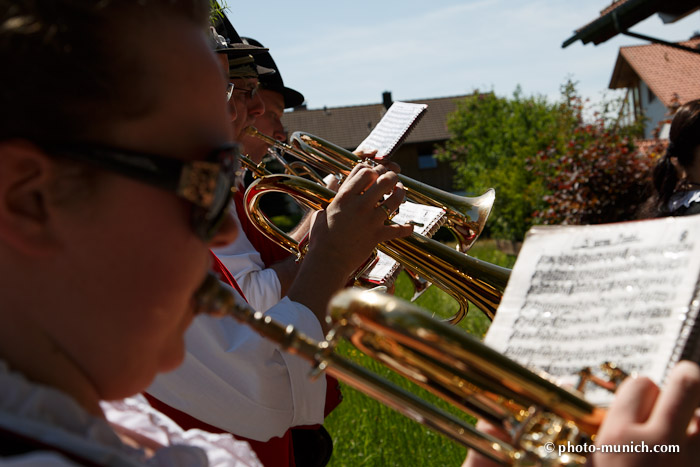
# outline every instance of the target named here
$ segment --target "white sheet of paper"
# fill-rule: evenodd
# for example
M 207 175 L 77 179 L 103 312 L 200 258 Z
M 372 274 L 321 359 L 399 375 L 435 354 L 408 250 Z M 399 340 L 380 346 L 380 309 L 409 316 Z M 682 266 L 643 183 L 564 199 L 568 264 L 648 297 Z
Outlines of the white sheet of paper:
M 408 202 L 404 202 L 399 208 L 399 210 L 392 220 L 399 224 L 404 224 L 412 221 L 423 225 L 414 225 L 414 232 L 426 236 L 430 237 L 444 221 L 445 211 L 441 208 Z M 394 276 L 400 265 L 394 259 L 381 252 L 377 252 L 378 259 L 377 263 L 364 273 L 363 277 L 374 282 L 381 283 L 387 281 L 387 285 L 392 285 Z
M 378 151 L 374 158 L 382 159 L 390 155 L 394 150 L 400 141 L 409 133 L 414 123 L 428 107 L 426 104 L 405 103 L 399 101 L 395 101 L 388 110 L 367 138 L 361 142 L 355 151 L 367 152 Z
M 535 227 L 530 231 L 519 254 L 501 304 L 485 339 L 486 343 L 500 352 L 526 366 L 547 372 L 564 382 L 576 383 L 575 374 L 584 367 L 595 367 L 610 360 L 629 373 L 635 372 L 648 376 L 658 384 L 662 383 L 670 362 L 677 360 L 679 335 L 684 322 L 693 322 L 697 313 L 696 287 L 700 270 L 700 216 L 590 226 Z M 610 392 L 588 385 L 585 398 L 596 404 L 608 404 L 612 397 Z

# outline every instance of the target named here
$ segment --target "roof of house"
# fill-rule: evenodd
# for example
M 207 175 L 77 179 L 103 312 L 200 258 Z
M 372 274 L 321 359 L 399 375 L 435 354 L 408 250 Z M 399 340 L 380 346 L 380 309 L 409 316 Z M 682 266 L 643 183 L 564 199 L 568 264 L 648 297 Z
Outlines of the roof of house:
M 634 87 L 639 79 L 645 82 L 650 89 L 661 101 L 667 107 L 671 107 L 675 100 L 682 104 L 690 100 L 700 98 L 700 54 L 693 53 L 659 44 L 649 44 L 636 46 L 621 47 L 618 56 L 609 85 L 611 89 Z M 679 44 L 700 49 L 700 38 L 695 38 Z
M 592 42 L 596 45 L 606 41 L 621 32 L 626 30 L 657 12 L 665 23 L 675 21 L 697 10 L 700 6 L 696 0 L 616 0 L 600 12 L 600 16 L 592 21 L 576 30 L 574 35 L 563 43 L 561 47 L 566 47 L 580 39 L 585 44 Z
M 382 117 L 387 110 L 382 103 L 375 104 L 307 110 L 295 110 L 291 112 L 285 112 L 282 117 L 282 123 L 290 134 L 296 131 L 303 131 L 325 139 L 344 148 L 354 149 L 366 138 Z M 406 102 L 427 104 L 428 108 L 422 118 L 405 140 L 408 143 L 439 141 L 449 139 L 450 135 L 447 128 L 447 116 L 455 110 L 457 102 L 468 96 L 463 95 L 449 97 L 404 101 Z

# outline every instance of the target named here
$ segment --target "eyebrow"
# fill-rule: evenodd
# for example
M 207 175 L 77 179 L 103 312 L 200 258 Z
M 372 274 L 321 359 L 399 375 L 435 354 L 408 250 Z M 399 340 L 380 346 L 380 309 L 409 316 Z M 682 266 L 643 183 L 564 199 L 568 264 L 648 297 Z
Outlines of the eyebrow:
M 229 80 L 234 81 L 241 81 L 246 85 L 248 85 L 252 87 L 259 85 L 259 80 L 255 78 L 232 78 Z

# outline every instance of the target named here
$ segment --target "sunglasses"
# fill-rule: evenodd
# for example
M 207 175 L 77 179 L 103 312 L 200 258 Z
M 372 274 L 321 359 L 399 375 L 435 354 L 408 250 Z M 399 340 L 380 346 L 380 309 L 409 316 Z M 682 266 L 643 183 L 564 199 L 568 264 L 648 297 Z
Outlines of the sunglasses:
M 236 189 L 235 180 L 239 153 L 238 146 L 234 144 L 227 144 L 211 151 L 204 160 L 184 160 L 105 146 L 87 145 L 71 145 L 45 146 L 44 149 L 51 154 L 83 162 L 174 193 L 191 204 L 191 225 L 196 235 L 206 242 L 211 240 L 227 215 L 228 206 Z

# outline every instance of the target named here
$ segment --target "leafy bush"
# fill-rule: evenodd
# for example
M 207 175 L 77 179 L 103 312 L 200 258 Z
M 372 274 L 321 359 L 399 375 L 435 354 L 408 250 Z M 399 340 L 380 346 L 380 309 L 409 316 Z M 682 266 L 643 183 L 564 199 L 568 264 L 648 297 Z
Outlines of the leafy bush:
M 631 219 L 647 196 L 646 190 L 649 171 L 664 148 L 657 144 L 642 152 L 635 146 L 635 137 L 641 133 L 641 124 L 634 126 L 621 126 L 616 115 L 609 117 L 609 110 L 619 109 L 620 102 L 613 100 L 602 101 L 598 113 L 587 108 L 577 94 L 575 84 L 570 80 L 562 85 L 562 96 L 559 102 L 552 104 L 542 97 L 524 97 L 518 88 L 511 98 L 501 98 L 491 94 L 476 93 L 463 101 L 447 121 L 452 136 L 437 158 L 450 162 L 455 171 L 455 186 L 469 192 L 480 193 L 490 187 L 496 188 L 496 203 L 486 227 L 485 235 L 519 242 L 533 224 L 586 224 L 611 222 Z
M 492 93 L 484 94 L 476 92 L 458 104 L 458 109 L 448 118 L 448 128 L 453 136 L 437 155 L 438 159 L 450 162 L 455 171 L 454 183 L 457 187 L 471 193 L 482 193 L 491 186 L 497 190 L 496 203 L 486 227 L 486 234 L 498 238 L 521 240 L 532 223 L 532 213 L 543 206 L 542 200 L 546 192 L 544 182 L 528 169 L 530 157 L 551 146 L 562 146 L 566 129 L 571 127 L 572 116 L 567 108 L 558 104 L 551 104 L 543 97 L 524 97 L 518 87 L 510 99 L 498 97 Z
M 576 118 L 576 123 L 564 148 L 551 146 L 531 159 L 532 171 L 543 180 L 548 193 L 543 198 L 545 207 L 532 213 L 535 223 L 554 224 L 599 224 L 633 219 L 638 209 L 648 196 L 647 188 L 651 169 L 664 148 L 658 142 L 642 153 L 635 144 L 635 136 L 640 133 L 640 126 L 620 127 L 617 121 L 607 118 L 603 113 L 595 113 L 593 121 L 587 124 L 582 117 L 584 109 L 581 99 L 572 92 L 569 96 L 569 106 Z

